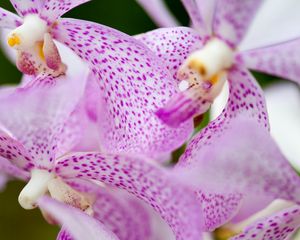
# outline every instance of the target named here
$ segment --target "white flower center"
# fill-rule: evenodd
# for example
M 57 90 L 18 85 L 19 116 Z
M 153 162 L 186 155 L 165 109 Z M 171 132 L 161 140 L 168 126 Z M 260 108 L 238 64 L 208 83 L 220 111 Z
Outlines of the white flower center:
M 194 85 L 199 86 L 203 85 L 204 90 L 207 94 L 207 100 L 214 100 L 219 94 L 226 80 L 224 76 L 225 71 L 233 65 L 235 52 L 223 41 L 219 39 L 215 38 L 207 43 L 202 49 L 195 52 L 191 54 L 180 68 L 178 73 L 179 77 L 183 80 L 179 85 L 180 90 L 183 91 Z
M 24 18 L 24 23 L 20 26 L 12 31 L 8 36 L 8 40 L 7 41 L 9 46 L 14 48 L 17 50 L 26 50 L 31 48 L 34 47 L 37 42 L 43 41 L 44 37 L 44 34 L 48 32 L 48 29 L 46 21 L 42 20 L 38 15 L 29 15 Z

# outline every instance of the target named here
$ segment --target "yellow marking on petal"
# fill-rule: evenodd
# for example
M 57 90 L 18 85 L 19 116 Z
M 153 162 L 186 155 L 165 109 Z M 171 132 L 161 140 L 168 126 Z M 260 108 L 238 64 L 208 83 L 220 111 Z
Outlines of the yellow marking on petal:
M 199 72 L 200 75 L 205 76 L 207 72 L 205 65 L 197 59 L 194 59 L 190 60 L 190 61 L 188 65 L 189 68 L 193 69 L 198 72 Z
M 7 42 L 10 47 L 14 47 L 16 45 L 20 45 L 21 41 L 19 37 L 15 34 L 14 34 L 10 37 L 9 37 Z
M 38 51 L 39 57 L 44 61 L 45 61 L 45 57 L 43 49 L 44 43 L 45 42 L 39 42 L 36 44 Z
M 238 233 L 234 231 L 231 229 L 224 227 L 223 227 L 216 229 L 214 232 L 214 236 L 216 240 L 227 240 L 234 236 L 238 234 Z
M 210 83 L 213 85 L 215 84 L 219 81 L 220 77 L 220 74 L 216 74 L 210 79 Z

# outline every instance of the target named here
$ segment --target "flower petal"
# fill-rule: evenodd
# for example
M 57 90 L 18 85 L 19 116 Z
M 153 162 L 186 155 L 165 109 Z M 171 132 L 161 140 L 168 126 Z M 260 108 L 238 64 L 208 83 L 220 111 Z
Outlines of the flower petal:
M 0 7 L 0 28 L 6 28 L 13 29 L 17 27 L 22 24 L 22 19 L 18 16 L 13 13 L 10 12 Z
M 177 75 L 179 67 L 183 64 L 184 60 L 193 52 L 202 48 L 205 40 L 203 36 L 199 35 L 199 33 L 191 28 L 181 27 L 174 28 L 165 28 L 159 29 L 142 34 L 135 37 L 141 41 L 157 55 L 165 64 L 168 69 L 171 73 L 173 77 L 175 82 L 179 82 Z
M 144 9 L 149 15 L 156 24 L 160 27 L 174 27 L 179 25 L 179 23 L 172 14 L 171 12 L 166 5 L 163 0 L 137 0 L 137 1 Z
M 38 202 L 39 207 L 48 213 L 58 221 L 58 222 L 65 227 L 75 240 L 81 240 L 83 239 L 96 240 L 100 239 L 115 240 L 119 239 L 115 235 L 103 226 L 100 222 L 77 209 L 73 207 L 69 206 L 47 197 L 42 197 Z
M 131 240 L 140 239 L 150 239 L 150 236 L 153 234 L 149 210 L 141 201 L 133 197 L 126 192 L 111 188 L 107 186 L 100 186 L 88 181 L 79 179 L 69 179 L 65 182 L 78 192 L 87 194 L 95 200 L 92 206 L 95 218 L 101 222 L 121 239 Z
M 54 33 L 57 39 L 67 45 L 73 50 L 83 59 L 88 62 L 94 73 L 100 87 L 99 91 L 103 91 L 105 107 L 104 111 L 101 115 L 99 121 L 100 132 L 103 145 L 109 152 L 122 151 L 148 154 L 168 152 L 176 148 L 182 144 L 190 133 L 192 128 L 191 123 L 186 124 L 177 129 L 173 129 L 165 125 L 155 116 L 154 111 L 163 105 L 172 95 L 176 93 L 176 85 L 169 73 L 158 58 L 145 46 L 140 42 L 129 36 L 116 30 L 94 23 L 69 19 L 63 19 L 60 23 Z
M 3 127 L 0 131 L 0 156 L 7 159 L 13 163 L 13 164 L 26 171 L 30 170 L 34 165 L 33 161 L 32 163 L 32 158 L 30 154 L 21 143 L 12 137 L 7 131 L 3 131 Z
M 300 121 L 300 96 L 298 86 L 294 84 L 288 83 L 282 83 L 273 85 L 265 89 L 265 93 L 266 97 L 271 129 L 271 134 L 274 138 L 280 147 L 284 154 L 293 166 L 300 172 L 300 162 L 298 156 L 300 156 L 299 142 L 300 130 L 299 119 Z
M 193 170 L 195 176 L 194 182 L 201 188 L 213 189 L 215 191 L 226 189 L 226 191 L 233 192 L 238 192 L 247 195 L 247 194 L 273 197 L 273 199 L 282 199 L 298 203 L 300 203 L 300 178 L 282 154 L 267 130 L 253 119 L 242 116 L 232 120 L 226 127 L 219 138 L 215 138 L 213 144 L 204 146 L 191 161 L 190 165 L 185 167 L 191 171 L 188 174 L 191 179 Z
M 200 11 L 197 4 L 195 0 L 181 0 L 190 17 L 194 28 L 202 34 L 206 36 L 208 34 L 205 22 L 204 21 Z
M 244 240 L 248 239 L 259 240 L 267 240 L 271 239 L 282 240 L 289 239 L 295 231 L 299 228 L 300 224 L 300 206 L 293 206 L 293 207 L 286 209 L 275 214 L 269 217 L 262 219 L 251 225 L 246 228 L 244 232 L 237 236 L 230 239 L 233 240 Z
M 215 13 L 217 0 L 196 0 L 197 5 L 200 12 L 204 21 L 205 21 L 207 28 L 207 29 L 211 35 L 212 32 L 212 25 L 213 17 Z
M 10 1 L 17 12 L 20 16 L 24 16 L 28 14 L 37 14 L 40 12 L 43 2 L 43 0 L 10 0 Z
M 105 155 L 98 153 L 79 153 L 74 155 L 66 156 L 58 161 L 56 171 L 57 175 L 64 179 L 73 178 L 94 179 L 109 185 L 123 189 L 134 195 L 147 203 L 153 207 L 169 225 L 178 239 L 200 239 L 202 227 L 201 218 L 201 210 L 193 191 L 183 183 L 177 181 L 176 177 L 149 160 L 137 157 L 122 156 L 114 155 Z
M 74 65 L 70 65 L 67 74 L 58 78 L 54 79 L 47 77 L 38 78 L 28 84 L 23 88 L 19 88 L 13 93 L 6 97 L 1 99 L 0 107 L 1 111 L 8 114 L 1 114 L 0 121 L 12 134 L 16 140 L 20 141 L 32 156 L 32 160 L 37 167 L 47 168 L 51 167 L 57 154 L 60 150 L 59 142 L 68 141 L 69 134 L 61 134 L 68 131 L 63 129 L 71 114 L 75 109 L 83 93 L 84 86 L 87 76 L 88 68 L 80 61 L 70 60 L 75 57 L 68 49 L 67 53 L 71 56 L 68 63 L 75 63 Z M 74 127 L 73 131 L 79 130 Z M 69 56 L 64 53 L 63 56 Z
M 24 180 L 28 180 L 29 176 L 29 173 L 21 169 L 10 162 L 7 159 L 0 157 L 0 172 L 10 176 L 14 177 L 18 179 Z
M 219 0 L 217 2 L 216 9 L 213 22 L 213 31 L 216 36 L 226 41 L 230 46 L 235 47 L 239 44 L 244 37 L 256 13 L 260 6 L 263 1 L 261 0 L 242 0 L 244 1 L 236 0 Z
M 187 164 L 192 161 L 205 145 L 213 145 L 216 138 L 218 138 L 222 135 L 222 131 L 226 129 L 229 122 L 238 116 L 245 116 L 253 119 L 263 126 L 267 128 L 269 127 L 267 116 L 267 110 L 265 105 L 265 101 L 262 90 L 256 81 L 248 71 L 243 69 L 239 69 L 235 67 L 229 72 L 228 77 L 230 92 L 226 107 L 218 118 L 208 124 L 209 125 L 193 138 L 180 160 L 181 164 Z
M 60 230 L 60 231 L 58 235 L 56 240 L 74 240 L 74 239 L 64 227 Z
M 0 172 L 0 192 L 3 191 L 6 185 L 6 184 L 8 181 L 9 180 L 7 175 L 3 173 Z
M 299 39 L 293 40 L 275 45 L 243 52 L 239 56 L 248 68 L 270 74 L 274 75 L 294 81 L 300 84 L 300 47 L 299 49 L 300 41 L 300 37 Z
M 53 23 L 60 17 L 72 9 L 80 5 L 90 1 L 91 0 L 59 0 L 61 1 L 53 0 L 44 0 L 43 3 L 44 1 L 43 11 L 42 9 L 41 14 L 42 18 L 48 21 L 48 23 Z

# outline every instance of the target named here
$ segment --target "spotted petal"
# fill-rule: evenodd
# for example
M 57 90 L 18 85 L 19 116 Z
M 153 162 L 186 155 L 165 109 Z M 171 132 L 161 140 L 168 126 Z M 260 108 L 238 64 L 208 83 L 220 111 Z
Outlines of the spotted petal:
M 43 0 L 44 4 L 43 9 L 40 15 L 50 23 L 54 23 L 58 18 L 72 9 L 82 4 L 91 1 L 89 0 L 59 0 L 61 1 L 53 0 Z
M 38 14 L 42 8 L 43 0 L 10 0 L 10 1 L 17 12 L 20 16 L 25 16 L 28 14 Z
M 197 4 L 195 0 L 181 0 L 191 19 L 193 25 L 196 29 L 198 31 L 202 34 L 206 36 L 208 32 L 207 31 L 206 25 Z
M 159 29 L 152 31 L 136 36 L 136 38 L 144 43 L 149 48 L 156 53 L 159 58 L 164 62 L 167 68 L 171 73 L 173 77 L 175 82 L 179 82 L 177 75 L 179 67 L 183 64 L 184 60 L 193 52 L 202 48 L 205 40 L 205 37 L 201 35 L 196 31 L 191 28 L 181 27 L 174 28 L 165 28 Z
M 88 62 L 95 75 L 100 88 L 103 92 L 105 107 L 104 111 L 101 115 L 99 121 L 100 132 L 103 145 L 109 152 L 119 151 L 136 152 L 142 152 L 148 154 L 167 152 L 181 145 L 190 133 L 192 127 L 190 123 L 176 129 L 165 126 L 154 114 L 155 110 L 162 106 L 172 95 L 176 93 L 176 84 L 165 67 L 157 57 L 145 46 L 140 42 L 129 36 L 116 30 L 94 23 L 69 19 L 63 19 L 60 23 L 54 33 L 57 39 L 68 46 L 77 53 L 80 57 Z
M 100 181 L 110 186 L 114 186 L 125 190 L 144 201 L 153 207 L 169 225 L 178 239 L 200 239 L 202 227 L 201 220 L 201 210 L 199 204 L 196 200 L 194 192 L 182 183 L 177 181 L 175 176 L 155 164 L 149 160 L 137 157 L 110 155 L 105 155 L 98 153 L 79 153 L 73 155 L 67 156 L 61 159 L 57 164 L 57 175 L 65 179 L 72 178 L 92 179 Z
M 0 28 L 6 28 L 13 29 L 17 27 L 22 24 L 22 19 L 18 16 L 0 7 Z
M 299 47 L 300 43 L 300 39 L 297 39 L 274 45 L 242 52 L 240 55 L 240 57 L 247 67 L 251 69 L 274 75 L 294 81 L 300 84 L 300 49 Z
M 222 135 L 222 131 L 226 129 L 229 122 L 236 117 L 241 115 L 254 119 L 261 125 L 267 128 L 269 127 L 267 116 L 267 112 L 262 90 L 256 81 L 248 71 L 243 69 L 234 68 L 228 73 L 229 89 L 230 89 L 229 96 L 226 107 L 220 116 L 212 122 L 191 140 L 187 148 L 180 161 L 183 165 L 187 164 L 195 159 L 197 155 L 205 145 L 210 145 L 214 144 L 215 139 L 220 137 Z
M 231 121 L 227 126 L 220 137 L 214 139 L 214 144 L 204 146 L 191 161 L 193 162 L 188 168 L 195 173 L 195 177 L 198 181 L 199 187 L 217 190 L 222 190 L 226 187 L 226 191 L 233 192 L 239 192 L 246 195 L 247 193 L 265 196 L 269 196 L 275 199 L 279 198 L 293 202 L 300 203 L 300 178 L 282 154 L 276 144 L 270 136 L 269 131 L 252 119 L 242 116 Z
M 38 201 L 39 207 L 48 213 L 58 221 L 62 225 L 65 227 L 75 240 L 89 239 L 92 240 L 104 239 L 111 240 L 117 240 L 118 238 L 98 221 L 79 210 L 75 208 L 56 201 L 52 199 L 47 197 L 43 197 Z
M 230 239 L 233 240 L 249 240 L 247 239 L 256 240 L 266 240 L 273 239 L 280 240 L 293 239 L 295 238 L 290 238 L 295 231 L 300 227 L 300 206 L 294 206 L 284 210 L 264 219 L 262 219 L 251 225 L 246 228 L 244 232 L 237 236 Z
M 209 33 L 212 33 L 212 23 L 216 8 L 216 4 L 217 0 L 196 0 L 197 5 L 200 12 L 204 21 L 205 21 L 206 27 Z
M 163 1 L 163 0 L 137 0 L 137 1 L 145 10 L 156 24 L 161 27 L 174 27 L 179 25 L 179 23 L 172 14 L 166 5 Z
M 263 1 L 261 0 L 242 0 L 244 1 L 236 0 L 218 0 L 216 6 L 213 23 L 213 33 L 218 37 L 226 41 L 230 46 L 235 47 L 239 44 L 244 37 L 256 13 L 260 6 Z

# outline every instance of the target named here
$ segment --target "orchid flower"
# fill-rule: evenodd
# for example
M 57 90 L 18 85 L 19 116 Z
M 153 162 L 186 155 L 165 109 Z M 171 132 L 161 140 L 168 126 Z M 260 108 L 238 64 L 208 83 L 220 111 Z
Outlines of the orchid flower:
M 176 127 L 182 122 L 195 116 L 206 112 L 221 91 L 225 82 L 228 81 L 230 90 L 232 109 L 237 110 L 242 105 L 233 103 L 239 101 L 249 109 L 258 107 L 251 101 L 242 101 L 246 97 L 238 93 L 234 86 L 241 85 L 241 90 L 246 94 L 251 84 L 257 88 L 251 90 L 254 98 L 260 98 L 260 87 L 254 82 L 243 81 L 236 77 L 245 78 L 249 73 L 247 68 L 264 72 L 299 82 L 299 61 L 297 51 L 299 33 L 295 36 L 290 37 L 290 30 L 287 31 L 285 40 L 271 41 L 266 36 L 266 42 L 260 41 L 259 46 L 251 50 L 242 42 L 256 14 L 262 5 L 272 4 L 272 1 L 255 0 L 251 1 L 238 1 L 232 0 L 206 1 L 182 0 L 192 20 L 195 29 L 181 27 L 177 28 L 159 29 L 136 37 L 143 42 L 151 49 L 166 63 L 174 78 L 178 82 L 181 92 L 172 98 L 165 107 L 158 110 L 157 115 L 168 125 Z M 238 72 L 245 72 L 245 76 L 239 76 Z M 268 12 L 269 8 L 264 8 L 260 11 Z M 266 114 L 260 117 L 266 119 Z M 260 35 L 265 36 L 265 31 Z M 284 34 L 284 30 L 280 34 Z
M 170 74 L 157 56 L 140 42 L 125 34 L 105 26 L 94 23 L 72 19 L 58 18 L 72 8 L 88 0 L 62 1 L 58 3 L 54 0 L 40 1 L 23 0 L 25 1 L 11 1 L 21 17 L 19 17 L 1 8 L 0 13 L 0 27 L 13 29 L 8 36 L 8 44 L 17 50 L 17 65 L 23 73 L 36 75 L 42 72 L 56 77 L 66 72 L 66 63 L 61 60 L 62 55 L 57 48 L 58 41 L 70 48 L 88 64 L 97 82 L 97 88 L 101 93 L 102 98 L 97 103 L 104 106 L 98 120 L 98 130 L 103 148 L 110 152 L 126 152 L 141 153 L 148 155 L 168 153 L 181 145 L 192 132 L 193 126 L 191 121 L 186 122 L 176 129 L 172 129 L 161 122 L 154 114 L 157 108 L 162 107 L 177 91 L 177 87 Z
M 198 239 L 202 232 L 202 210 L 193 190 L 186 183 L 179 181 L 169 169 L 165 169 L 150 159 L 134 155 L 112 154 L 97 152 L 78 153 L 70 151 L 77 145 L 83 130 L 78 124 L 72 124 L 77 116 L 75 111 L 83 94 L 84 84 L 89 73 L 81 60 L 77 59 L 78 63 L 70 64 L 65 75 L 53 79 L 48 76 L 31 81 L 24 88 L 16 88 L 13 92 L 1 97 L 0 110 L 10 114 L 1 114 L 0 121 L 2 125 L 0 133 L 0 160 L 10 164 L 10 168 L 21 172 L 29 181 L 19 195 L 19 204 L 26 209 L 31 209 L 39 205 L 39 200 L 42 196 L 49 195 L 57 201 L 79 208 L 91 216 L 95 213 L 93 197 L 86 196 L 83 188 L 80 192 L 74 185 L 68 185 L 72 179 L 81 179 L 100 182 L 108 186 L 107 191 L 115 187 L 126 191 L 145 202 L 158 212 L 161 218 L 169 225 L 177 239 Z M 52 214 L 55 220 L 62 222 L 57 217 L 58 213 Z M 48 208 L 40 207 L 46 210 L 45 217 L 50 220 L 47 216 Z M 71 212 L 70 207 L 66 206 L 64 211 Z M 63 57 L 72 54 L 70 50 Z M 71 235 L 70 227 L 66 227 Z

